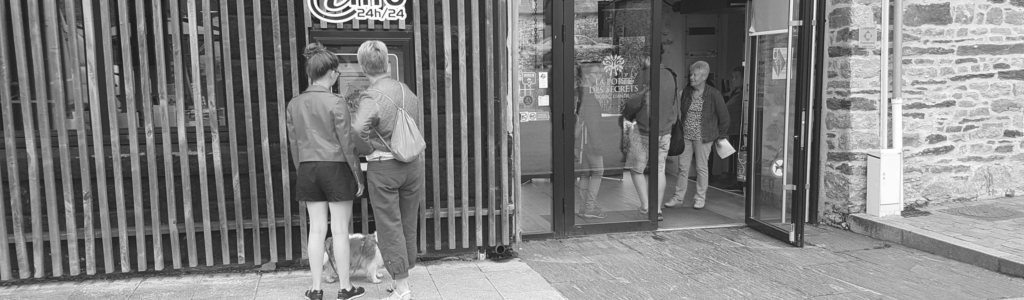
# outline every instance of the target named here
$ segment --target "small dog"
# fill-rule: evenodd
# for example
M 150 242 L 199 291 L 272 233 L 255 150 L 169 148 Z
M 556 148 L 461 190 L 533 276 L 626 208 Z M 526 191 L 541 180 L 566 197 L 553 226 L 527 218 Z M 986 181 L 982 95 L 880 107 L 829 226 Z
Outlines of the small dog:
M 368 280 L 372 283 L 376 284 L 380 283 L 383 275 L 379 270 L 384 266 L 381 253 L 378 247 L 376 233 L 367 235 L 355 233 L 349 235 L 350 251 L 350 276 L 358 270 L 362 270 Z M 322 277 L 325 282 L 332 283 L 336 282 L 338 278 L 333 248 L 333 237 L 329 237 L 325 242 L 325 246 L 324 271 Z

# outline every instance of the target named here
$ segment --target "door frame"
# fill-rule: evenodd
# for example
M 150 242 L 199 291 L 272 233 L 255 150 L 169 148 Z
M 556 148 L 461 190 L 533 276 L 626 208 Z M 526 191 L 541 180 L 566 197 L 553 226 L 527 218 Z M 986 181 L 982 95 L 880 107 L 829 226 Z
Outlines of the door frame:
M 803 248 L 805 223 L 809 221 L 816 221 L 817 202 L 811 200 L 811 195 L 819 190 L 819 182 L 810 182 L 810 172 L 820 170 L 818 159 L 820 148 L 816 134 L 821 134 L 820 101 L 813 101 L 820 96 L 821 83 L 814 80 L 820 79 L 823 72 L 821 64 L 821 46 L 815 47 L 815 40 L 820 41 L 823 31 L 824 20 L 820 14 L 824 6 L 819 7 L 817 1 L 809 0 L 801 0 L 798 9 L 798 24 L 788 23 L 787 32 L 792 40 L 793 30 L 800 30 L 794 49 L 797 53 L 795 66 L 791 67 L 791 76 L 795 76 L 795 86 L 791 101 L 795 101 L 796 108 L 788 118 L 796 118 L 793 130 L 796 138 L 792 142 L 793 159 L 791 163 L 792 177 L 790 181 L 795 188 L 790 190 L 792 202 L 790 211 L 793 227 L 792 231 L 755 219 L 751 216 L 755 198 L 758 193 L 754 192 L 755 181 L 754 172 L 755 160 L 748 159 L 746 169 L 747 186 L 748 192 L 745 198 L 745 223 L 752 228 L 780 240 Z M 762 134 L 754 131 L 756 111 L 754 100 L 756 96 L 756 77 L 752 75 L 757 51 L 756 36 L 747 35 L 747 62 L 746 81 L 749 88 L 746 93 L 749 100 L 746 143 L 752 158 L 756 139 Z M 752 2 L 748 2 L 748 28 L 753 15 Z

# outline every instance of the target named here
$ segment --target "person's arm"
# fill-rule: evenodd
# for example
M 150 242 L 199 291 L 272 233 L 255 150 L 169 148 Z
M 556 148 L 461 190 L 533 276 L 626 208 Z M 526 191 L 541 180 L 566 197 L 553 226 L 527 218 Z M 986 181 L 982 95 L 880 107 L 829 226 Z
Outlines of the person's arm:
M 362 155 L 367 155 L 373 152 L 371 141 L 371 137 L 374 133 L 373 130 L 379 119 L 378 115 L 379 108 L 376 102 L 365 92 L 363 92 L 358 103 L 358 109 L 351 125 L 352 130 L 356 133 L 356 137 L 359 141 L 357 144 L 357 152 Z
M 362 194 L 363 188 L 363 176 L 360 164 L 356 150 L 356 144 L 360 142 L 352 136 L 351 116 L 349 110 L 348 105 L 344 99 L 338 98 L 332 110 L 334 117 L 335 130 L 338 140 L 341 144 L 341 149 L 356 180 L 358 185 L 358 194 Z
M 292 111 L 290 108 L 286 110 L 286 121 L 287 133 L 289 144 L 289 149 L 291 153 L 292 162 L 296 170 L 297 170 L 300 163 L 299 158 L 298 144 L 296 139 L 297 135 L 295 133 L 294 123 L 292 115 Z
M 722 94 L 717 92 L 712 93 L 715 102 L 716 108 L 716 113 L 718 117 L 718 127 L 719 131 L 718 135 L 718 139 L 728 139 L 728 131 L 730 123 L 730 118 L 728 108 L 725 103 Z

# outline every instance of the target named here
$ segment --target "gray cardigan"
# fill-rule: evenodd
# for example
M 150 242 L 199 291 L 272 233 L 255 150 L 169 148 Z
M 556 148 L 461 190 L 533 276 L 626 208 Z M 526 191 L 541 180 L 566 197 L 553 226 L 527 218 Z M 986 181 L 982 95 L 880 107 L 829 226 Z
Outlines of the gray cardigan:
M 703 104 L 701 120 L 701 135 L 703 143 L 713 142 L 718 139 L 723 139 L 728 138 L 728 131 L 730 123 L 730 119 L 729 112 L 722 95 L 716 88 L 706 85 L 703 94 L 705 100 Z M 683 91 L 682 99 L 680 107 L 680 111 L 681 115 L 679 120 L 686 120 L 688 112 L 693 100 L 692 95 L 694 88 L 689 85 Z

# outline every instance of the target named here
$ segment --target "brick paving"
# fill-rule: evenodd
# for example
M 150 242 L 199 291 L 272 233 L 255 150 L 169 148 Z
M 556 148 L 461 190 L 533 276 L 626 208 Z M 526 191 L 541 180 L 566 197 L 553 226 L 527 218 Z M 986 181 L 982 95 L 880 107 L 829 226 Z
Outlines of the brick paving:
M 302 293 L 310 285 L 310 272 L 306 270 L 257 273 L 206 274 L 165 277 L 132 278 L 113 280 L 90 280 L 16 285 L 0 287 L 0 299 L 206 299 L 303 299 Z M 433 262 L 410 270 L 410 281 L 415 299 L 471 300 L 484 299 L 508 300 L 517 299 L 564 299 L 548 282 L 523 262 L 518 259 L 503 263 L 486 261 L 466 262 Z M 377 285 L 366 282 L 364 278 L 358 275 L 352 279 L 354 284 L 367 288 L 367 294 L 360 299 L 377 299 L 387 296 L 388 280 Z M 337 284 L 323 283 L 325 299 L 335 299 L 338 288 Z
M 703 229 L 653 233 L 649 232 L 597 235 L 577 238 L 528 242 L 517 246 L 522 258 L 568 299 L 930 299 L 1012 299 L 1024 297 L 1024 279 L 1012 277 L 943 257 L 834 228 L 808 226 L 805 248 L 795 248 L 748 228 Z
M 897 224 L 911 229 L 915 232 L 925 232 L 944 236 L 1013 256 L 1024 263 L 1024 197 L 1016 197 L 960 203 L 929 207 L 920 209 L 931 213 L 930 215 L 905 218 L 899 217 L 891 217 L 881 218 L 882 222 L 888 224 Z M 950 209 L 977 206 L 995 206 L 1012 212 L 1013 217 L 1008 219 L 998 217 L 987 220 L 983 218 L 973 218 L 953 213 Z

